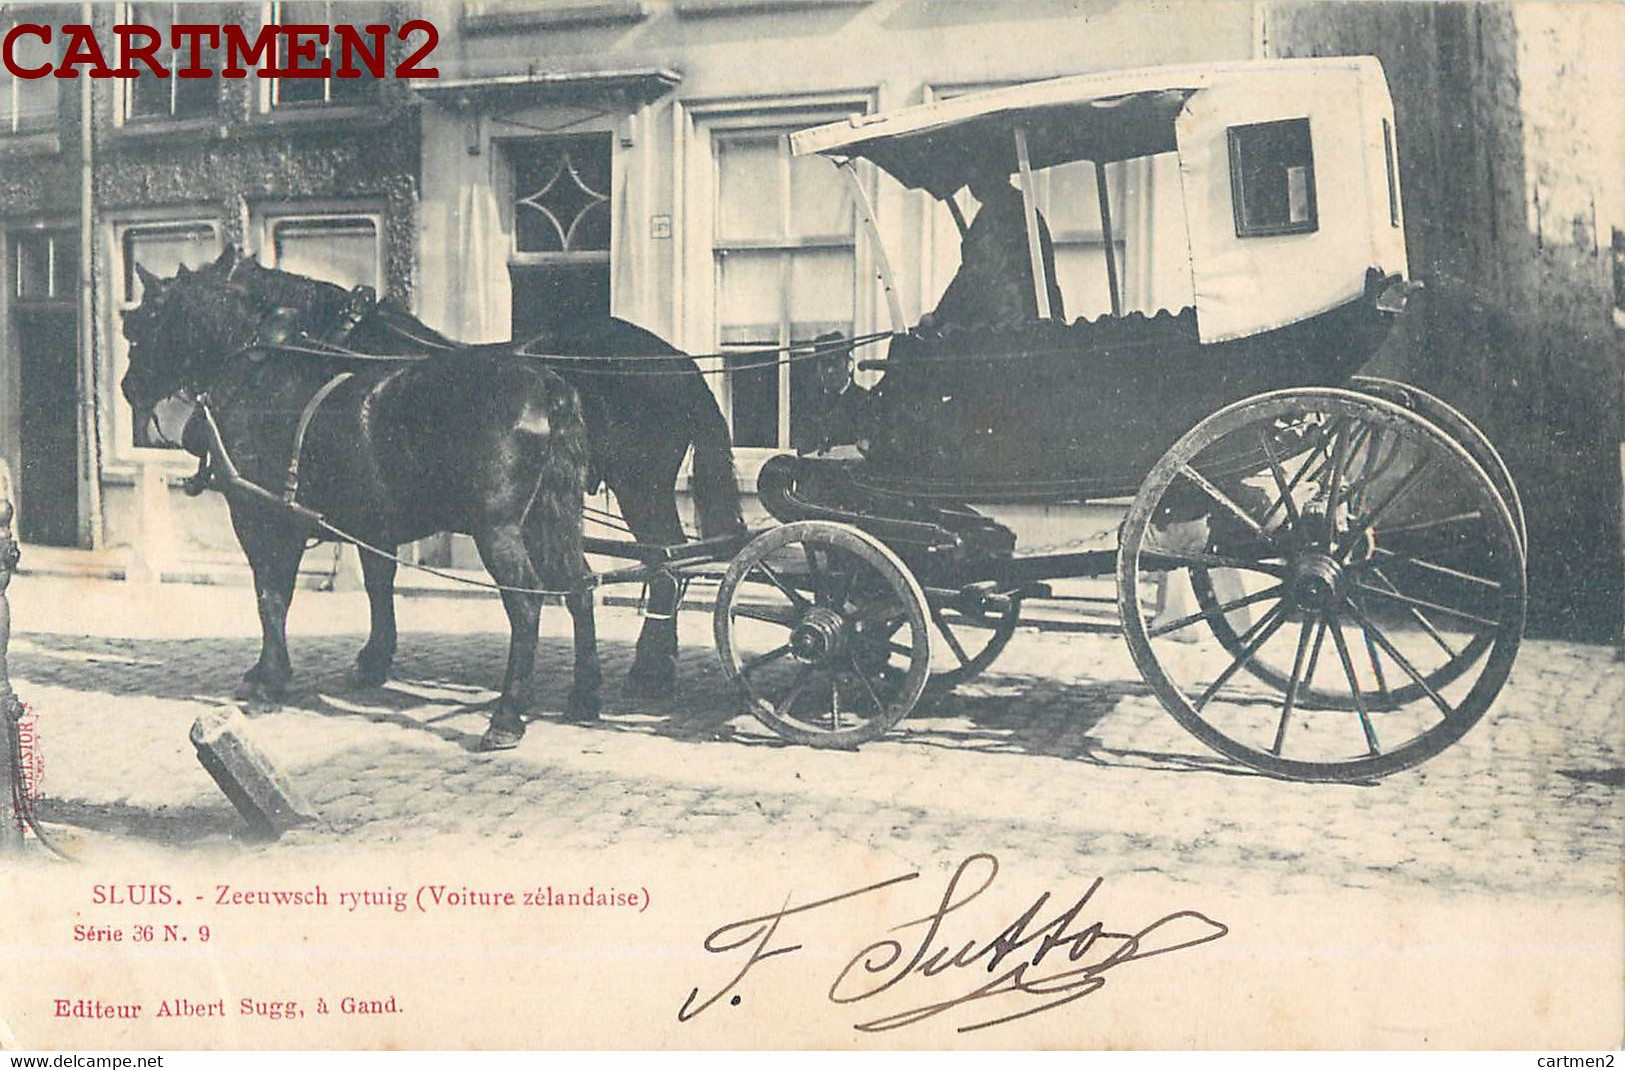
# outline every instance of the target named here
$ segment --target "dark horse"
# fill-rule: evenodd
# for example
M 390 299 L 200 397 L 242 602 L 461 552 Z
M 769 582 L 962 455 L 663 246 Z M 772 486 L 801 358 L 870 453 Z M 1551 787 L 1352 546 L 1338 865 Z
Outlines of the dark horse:
M 728 426 L 696 363 L 652 333 L 620 319 L 593 316 L 525 342 L 528 352 L 616 358 L 608 361 L 558 361 L 547 364 L 575 388 L 582 402 L 589 441 L 589 492 L 609 486 L 636 541 L 653 545 L 673 545 L 687 541 L 675 500 L 675 488 L 685 455 L 693 448 L 692 482 L 700 537 L 713 538 L 744 530 Z M 284 330 L 313 339 L 333 339 L 338 330 L 345 348 L 371 354 L 457 354 L 464 347 L 423 324 L 390 298 L 373 305 L 334 283 L 267 268 L 229 247 L 204 272 L 246 293 L 262 313 L 281 316 Z M 650 580 L 649 607 L 630 674 L 632 685 L 648 693 L 667 693 L 676 681 L 678 583 L 667 574 Z M 386 636 L 378 630 L 393 614 L 378 603 L 392 598 L 393 573 L 368 578 L 375 627 L 370 645 L 377 651 L 393 650 L 393 625 Z M 358 667 L 373 682 L 382 682 L 389 669 L 387 659 Z
M 158 401 L 179 391 L 208 395 L 218 430 L 216 463 L 230 462 L 252 483 L 279 493 L 297 482 L 297 502 L 358 539 L 385 548 L 447 530 L 472 534 L 487 570 L 505 588 L 573 590 L 566 600 L 575 625 L 575 678 L 565 715 L 582 720 L 597 716 L 600 683 L 589 571 L 582 552 L 582 500 L 588 467 L 586 430 L 576 392 L 557 375 L 504 345 L 467 347 L 441 359 L 366 364 L 289 351 L 278 345 L 284 328 L 244 293 L 205 273 L 182 273 L 165 281 L 142 269 L 143 303 L 124 317 L 131 361 L 121 389 L 142 420 Z M 331 537 L 304 515 L 241 488 L 224 488 L 234 529 L 253 571 L 262 635 L 261 657 L 244 677 L 243 695 L 256 704 L 276 702 L 292 674 L 285 639 L 286 616 L 307 539 Z M 543 595 L 506 589 L 502 596 L 511 629 L 507 674 L 481 747 L 496 750 L 517 745 L 524 731 Z M 361 558 L 372 605 L 372 635 L 356 660 L 358 677 L 381 680 L 394 654 L 393 562 L 363 551 Z

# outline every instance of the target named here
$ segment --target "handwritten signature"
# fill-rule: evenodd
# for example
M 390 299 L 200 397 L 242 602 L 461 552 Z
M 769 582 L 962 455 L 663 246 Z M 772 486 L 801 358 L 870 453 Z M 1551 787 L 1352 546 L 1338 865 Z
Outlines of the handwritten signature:
M 1079 919 L 1104 882 L 1098 877 L 1069 905 L 1045 919 L 1053 895 L 1047 890 L 991 936 L 952 935 L 951 927 L 967 923 L 967 907 L 992 888 L 1001 867 L 995 855 L 980 852 L 966 858 L 953 871 L 933 911 L 897 924 L 853 955 L 830 984 L 827 995 L 834 1004 L 861 1004 L 889 993 L 908 1006 L 854 1023 L 859 1032 L 880 1032 L 910 1026 L 974 1003 L 1006 997 L 996 1011 L 985 1005 L 959 1033 L 983 1029 L 1050 1011 L 1093 994 L 1105 985 L 1108 972 L 1122 965 L 1206 944 L 1226 936 L 1228 927 L 1193 909 L 1169 913 L 1132 932 L 1109 931 L 1103 922 Z M 721 925 L 704 939 L 705 951 L 743 959 L 730 981 L 703 999 L 695 986 L 677 1013 L 679 1021 L 688 1022 L 726 998 L 737 1006 L 745 977 L 760 963 L 801 950 L 803 945 L 779 935 L 787 920 L 917 880 L 921 875 L 914 871 L 811 902 L 792 904 L 788 898 L 778 910 Z M 946 978 L 940 985 L 952 985 L 955 978 L 972 980 L 972 986 L 944 999 L 940 990 L 922 1003 L 902 996 L 918 987 L 905 984 L 911 978 Z

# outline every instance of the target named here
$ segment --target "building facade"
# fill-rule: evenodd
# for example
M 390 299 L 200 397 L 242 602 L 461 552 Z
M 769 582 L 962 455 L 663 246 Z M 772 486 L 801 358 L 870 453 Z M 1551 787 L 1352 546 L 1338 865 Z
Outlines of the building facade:
M 1620 129 L 1611 75 L 1621 16 L 1606 6 L 1063 0 L 442 0 L 389 4 L 285 0 L 234 4 L 109 3 L 0 7 L 0 32 L 19 22 L 92 20 L 104 41 L 113 22 L 311 23 L 428 20 L 439 30 L 434 80 L 18 79 L 0 75 L 0 454 L 16 477 L 21 531 L 27 541 L 126 554 L 236 559 L 222 500 L 180 494 L 191 460 L 172 447 L 178 413 L 140 428 L 116 389 L 125 366 L 119 314 L 140 301 L 137 263 L 164 276 L 237 243 L 268 263 L 401 297 L 430 325 L 470 342 L 505 339 L 575 315 L 613 313 L 702 354 L 735 438 L 744 490 L 762 459 L 799 441 L 812 387 L 792 368 L 733 368 L 729 352 L 890 327 L 870 236 L 828 161 L 790 157 L 785 134 L 806 126 L 1012 83 L 1093 70 L 1283 55 L 1374 53 L 1385 62 L 1394 99 L 1411 266 L 1444 299 L 1392 358 L 1395 371 L 1441 392 L 1483 421 L 1527 491 L 1540 596 L 1560 605 L 1576 591 L 1618 605 L 1620 298 Z M 930 309 L 957 267 L 958 235 L 945 208 L 870 171 L 862 172 L 907 322 Z M 1107 176 L 1127 308 L 1179 307 L 1178 255 L 1157 258 L 1171 177 L 1114 166 Z M 1093 170 L 1040 189 L 1070 318 L 1107 308 Z M 392 44 L 397 60 L 423 39 Z
M 136 264 L 163 275 L 211 260 L 228 241 L 254 252 L 263 263 L 401 296 L 428 323 L 466 341 L 508 339 L 572 315 L 613 312 L 693 352 L 725 353 L 886 325 L 872 247 L 835 169 L 822 159 L 791 159 L 785 134 L 808 125 L 977 89 L 1092 69 L 1250 57 L 1255 49 L 1250 3 L 1105 4 L 1026 0 L 991 5 L 902 0 L 613 0 L 606 2 L 343 4 L 291 1 L 253 5 L 94 4 L 82 9 L 107 41 L 112 22 L 294 23 L 429 20 L 439 29 L 435 81 L 202 79 L 0 81 L 0 229 L 7 275 L 0 311 L 0 450 L 17 476 L 21 531 L 29 542 L 110 550 L 171 541 L 178 556 L 230 551 L 231 533 L 218 497 L 184 498 L 176 486 L 191 461 L 172 447 L 178 412 L 138 427 L 116 387 L 125 367 L 119 314 L 141 300 Z M 930 306 L 957 264 L 957 241 L 946 211 L 871 174 L 865 176 L 909 319 Z M 723 355 L 712 378 L 738 444 L 743 488 L 754 486 L 754 462 L 790 444 L 803 419 L 803 383 L 786 369 L 730 371 Z M 1101 254 L 1091 188 L 1052 192 L 1050 214 L 1061 259 Z M 63 8 L 4 7 L 5 22 L 64 22 Z M 1079 293 L 1073 315 L 1105 296 Z

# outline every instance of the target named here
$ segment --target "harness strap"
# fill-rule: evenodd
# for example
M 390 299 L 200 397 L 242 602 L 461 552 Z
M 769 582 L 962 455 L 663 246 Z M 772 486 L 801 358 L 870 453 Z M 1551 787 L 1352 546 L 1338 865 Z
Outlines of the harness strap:
M 353 377 L 352 372 L 341 372 L 334 376 L 318 389 L 304 407 L 295 431 L 288 469 L 283 488 L 283 500 L 291 505 L 294 501 L 298 492 L 300 460 L 304 440 L 309 427 L 322 403 L 342 384 Z
M 241 475 L 227 450 L 206 392 L 197 399 L 204 418 L 210 456 L 219 471 L 223 490 L 237 490 L 272 505 L 287 509 L 291 514 L 339 539 L 354 545 L 361 551 L 395 562 L 399 566 L 415 569 L 453 582 L 488 590 L 566 598 L 584 594 L 601 585 L 605 577 L 589 572 L 576 587 L 560 589 L 516 587 L 481 581 L 415 562 L 405 560 L 397 555 L 363 540 L 329 522 L 322 514 L 291 499 L 280 497 Z
M 329 332 L 325 341 L 333 346 L 341 345 L 364 319 L 371 315 L 377 305 L 376 293 L 371 286 L 359 285 L 351 291 L 349 300 L 333 330 Z

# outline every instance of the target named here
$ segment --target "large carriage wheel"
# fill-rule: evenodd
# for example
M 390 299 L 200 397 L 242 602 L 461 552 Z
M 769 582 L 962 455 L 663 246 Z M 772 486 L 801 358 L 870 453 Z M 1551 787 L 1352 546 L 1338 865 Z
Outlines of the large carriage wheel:
M 820 521 L 801 521 L 770 530 L 748 543 L 730 564 L 718 591 L 714 620 L 715 639 L 724 672 L 739 685 L 751 712 L 774 732 L 794 742 L 825 747 L 853 747 L 881 736 L 912 710 L 927 683 L 931 662 L 930 621 L 924 592 L 903 563 L 877 539 L 851 526 Z
M 1517 529 L 1519 549 L 1527 562 L 1527 534 L 1520 494 L 1501 456 L 1481 430 L 1447 402 L 1408 384 L 1382 378 L 1359 376 L 1350 381 L 1351 388 L 1400 406 L 1430 421 L 1461 445 L 1485 472 L 1508 507 Z M 1216 610 L 1221 600 L 1209 569 L 1194 567 L 1188 571 L 1194 596 L 1207 615 L 1206 622 L 1216 638 L 1234 655 L 1244 650 L 1243 629 L 1236 629 L 1226 614 Z M 1484 632 L 1428 677 L 1427 684 L 1436 689 L 1447 686 L 1480 657 L 1493 637 Z M 1299 687 L 1299 705 L 1305 708 L 1330 708 L 1353 709 L 1352 698 L 1346 691 Z M 1289 678 L 1290 661 L 1273 664 L 1262 658 L 1247 658 L 1245 671 L 1284 691 Z M 1366 701 L 1376 707 L 1405 705 L 1423 696 L 1421 685 L 1412 682 L 1385 694 L 1368 696 Z
M 1521 637 L 1525 604 L 1524 563 L 1515 522 L 1492 479 L 1464 447 L 1430 421 L 1385 400 L 1340 390 L 1295 390 L 1262 395 L 1222 409 L 1182 437 L 1148 475 L 1124 524 L 1117 572 L 1125 638 L 1142 673 L 1177 720 L 1220 753 L 1277 775 L 1317 781 L 1378 777 L 1420 763 L 1457 739 L 1481 717 L 1506 681 Z M 1214 595 L 1195 614 L 1150 625 L 1138 592 L 1144 573 L 1182 568 L 1234 570 L 1241 588 L 1221 603 Z M 1178 644 L 1188 631 L 1235 635 L 1231 643 Z M 1226 618 L 1246 608 L 1253 623 L 1237 635 Z
M 972 612 L 953 606 L 931 606 L 929 610 L 936 635 L 933 641 L 933 666 L 928 682 L 928 689 L 934 693 L 944 692 L 977 677 L 993 664 L 1008 644 L 1019 624 L 1022 598 L 1014 593 L 1002 607 L 981 612 Z

